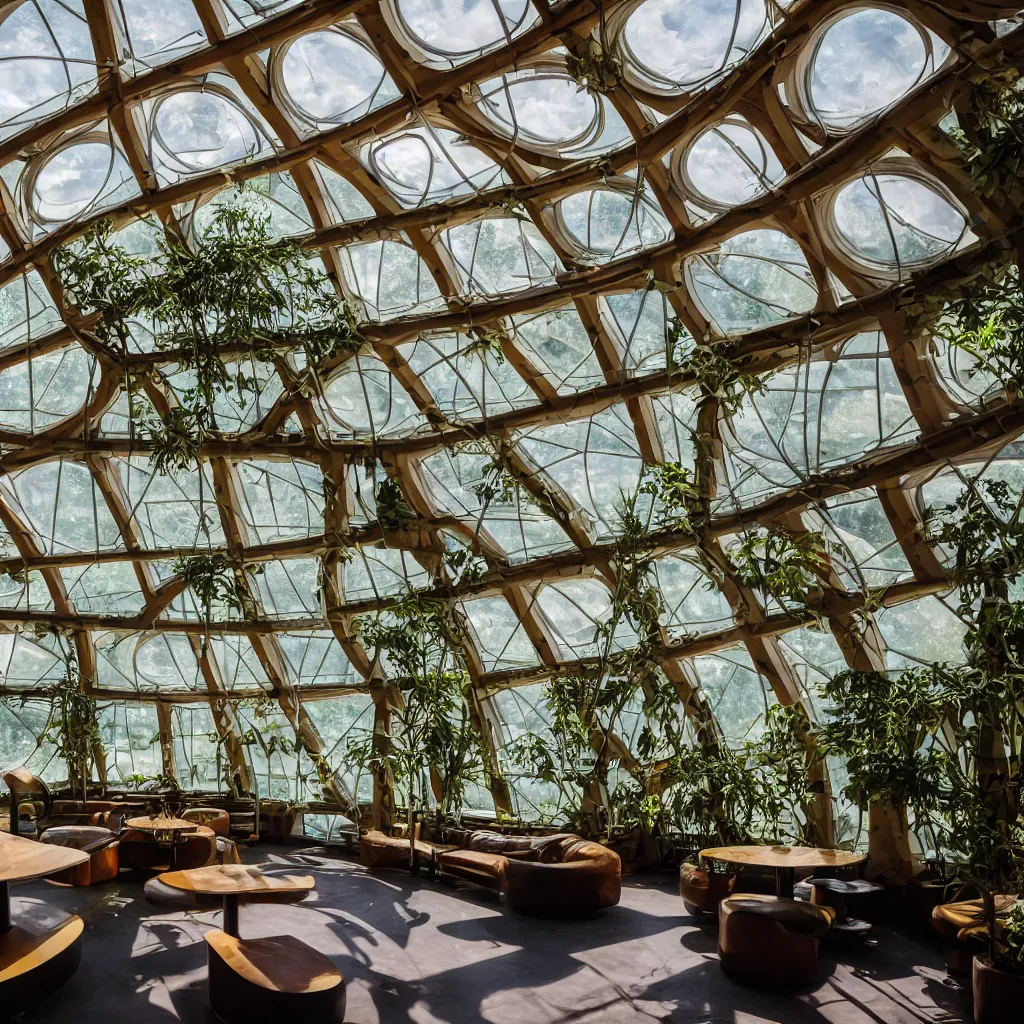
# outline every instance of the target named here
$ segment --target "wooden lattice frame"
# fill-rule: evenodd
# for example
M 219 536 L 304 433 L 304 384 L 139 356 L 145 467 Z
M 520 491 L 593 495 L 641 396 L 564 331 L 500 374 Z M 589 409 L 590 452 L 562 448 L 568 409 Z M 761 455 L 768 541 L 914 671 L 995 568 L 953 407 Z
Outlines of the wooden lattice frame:
M 970 276 L 1013 244 L 1006 236 L 1016 212 L 1002 197 L 978 198 L 956 150 L 935 125 L 987 70 L 1024 52 L 1021 29 L 997 35 L 988 20 L 1015 14 L 1015 4 L 910 0 L 899 7 L 952 47 L 945 64 L 889 108 L 849 133 L 817 138 L 814 153 L 776 90 L 818 28 L 845 10 L 878 5 L 837 0 L 793 0 L 757 49 L 707 88 L 670 96 L 622 81 L 605 96 L 634 137 L 601 160 L 568 160 L 521 150 L 487 127 L 469 99 L 472 84 L 539 57 L 559 45 L 579 55 L 636 2 L 536 1 L 537 23 L 502 46 L 450 70 L 433 70 L 411 58 L 394 28 L 394 13 L 369 0 L 311 0 L 232 33 L 218 0 L 194 0 L 210 45 L 135 77 L 120 70 L 116 24 L 106 0 L 84 0 L 100 80 L 90 96 L 0 142 L 0 165 L 45 152 L 76 130 L 106 117 L 138 183 L 139 196 L 31 239 L 8 189 L 0 181 L 0 236 L 12 252 L 0 265 L 0 286 L 35 268 L 64 317 L 65 328 L 0 351 L 0 372 L 76 340 L 90 349 L 83 317 L 67 305 L 52 260 L 54 249 L 102 218 L 120 226 L 149 213 L 170 224 L 175 205 L 272 172 L 290 171 L 315 227 L 301 242 L 319 253 L 341 290 L 346 287 L 337 247 L 365 240 L 405 237 L 434 277 L 447 309 L 363 325 L 364 337 L 430 423 L 431 432 L 369 441 L 312 436 L 321 421 L 313 402 L 287 391 L 260 423 L 244 433 L 202 445 L 212 471 L 228 554 L 251 563 L 301 555 L 319 557 L 329 572 L 322 620 L 284 621 L 264 615 L 217 625 L 218 632 L 245 634 L 260 659 L 272 691 L 312 756 L 324 747 L 301 702 L 363 691 L 374 697 L 376 727 L 386 727 L 393 695 L 349 630 L 353 616 L 388 606 L 390 599 L 343 603 L 334 572 L 345 547 L 379 544 L 407 550 L 433 573 L 444 545 L 441 529 L 473 538 L 472 525 L 437 512 L 413 461 L 457 442 L 496 436 L 512 446 L 507 467 L 528 490 L 541 489 L 573 546 L 560 553 L 509 566 L 485 549 L 490 570 L 480 582 L 437 585 L 438 597 L 502 596 L 510 603 L 538 654 L 538 668 L 486 672 L 475 651 L 466 652 L 486 753 L 497 764 L 485 697 L 501 688 L 535 682 L 580 664 L 563 660 L 534 599 L 539 584 L 580 575 L 613 582 L 612 545 L 581 525 L 572 497 L 536 475 L 514 449 L 516 432 L 532 426 L 579 420 L 624 401 L 644 461 L 663 458 L 651 401 L 691 383 L 668 369 L 632 376 L 598 312 L 598 294 L 642 287 L 652 279 L 668 287 L 668 302 L 696 338 L 711 328 L 686 288 L 683 261 L 751 227 L 776 226 L 797 239 L 819 288 L 819 306 L 810 315 L 740 337 L 736 350 L 765 371 L 788 365 L 878 324 L 921 434 L 917 441 L 878 450 L 743 510 L 717 517 L 712 534 L 723 538 L 746 524 L 774 522 L 799 530 L 798 512 L 815 501 L 863 487 L 875 487 L 914 576 L 884 592 L 886 605 L 948 589 L 940 561 L 924 539 L 907 483 L 949 464 L 989 456 L 1024 429 L 1020 404 L 992 400 L 979 410 L 958 409 L 943 389 L 905 310 L 916 297 Z M 159 584 L 148 564 L 190 551 L 144 548 L 110 457 L 147 452 L 147 442 L 96 436 L 95 429 L 127 377 L 170 361 L 174 353 L 131 354 L 119 362 L 92 346 L 101 374 L 85 409 L 33 435 L 0 429 L 0 471 L 9 473 L 63 456 L 87 464 L 125 541 L 125 550 L 46 555 L 39 537 L 0 500 L 0 518 L 19 551 L 0 565 L 6 571 L 38 570 L 49 592 L 53 611 L 0 610 L 0 629 L 52 624 L 71 632 L 85 685 L 96 698 L 122 701 L 126 692 L 96 687 L 93 629 L 156 630 L 189 634 L 207 691 L 139 696 L 158 703 L 166 773 L 174 772 L 167 702 L 209 701 L 220 733 L 232 734 L 231 701 L 260 694 L 224 689 L 210 652 L 200 642 L 205 623 L 166 619 L 166 609 L 184 587 L 179 580 Z M 425 330 L 498 326 L 504 317 L 558 308 L 572 302 L 588 332 L 605 380 L 576 394 L 561 394 L 510 341 L 504 353 L 536 396 L 536 404 L 476 421 L 450 422 L 397 348 Z M 855 269 L 827 243 L 822 195 L 897 146 L 968 212 L 977 242 L 906 282 Z M 139 102 L 209 71 L 226 71 L 281 141 L 272 155 L 158 187 L 135 114 Z M 261 52 L 344 20 L 359 28 L 402 93 L 399 98 L 330 131 L 302 136 L 274 99 Z M 400 127 L 416 112 L 452 127 L 502 164 L 512 183 L 445 202 L 404 210 L 354 156 L 361 143 Z M 765 136 L 783 165 L 786 179 L 769 194 L 695 225 L 663 158 L 730 113 L 740 113 Z M 569 269 L 553 283 L 473 305 L 465 303 L 439 240 L 441 231 L 477 218 L 517 202 Z M 661 207 L 673 234 L 664 244 L 601 265 L 583 268 L 544 210 L 563 197 L 639 169 Z M 322 535 L 268 544 L 251 544 L 239 506 L 236 465 L 245 458 L 296 458 L 317 464 L 339 487 Z M 764 615 L 737 579 L 727 588 L 738 622 L 697 640 L 664 641 L 664 667 L 700 733 L 716 726 L 684 660 L 742 643 L 782 703 L 802 700 L 797 681 L 774 638 L 797 624 L 790 616 Z M 365 685 L 294 687 L 274 634 L 290 628 L 331 628 Z M 69 599 L 60 567 L 131 561 L 146 602 L 136 616 L 81 614 Z M 417 521 L 402 529 L 349 525 L 347 467 L 374 455 L 401 484 Z M 370 218 L 333 225 L 311 159 L 345 175 L 375 211 Z M 833 590 L 829 616 L 846 660 L 854 667 L 879 667 L 879 652 L 843 626 L 858 597 Z M 823 842 L 834 836 L 826 788 L 813 816 Z M 692 537 L 666 532 L 654 537 L 658 554 L 693 547 Z M 384 822 L 394 796 L 377 786 L 373 818 Z M 325 779 L 341 807 L 353 802 L 337 773 Z M 167 392 L 151 380 L 146 390 L 159 412 L 169 409 Z M 838 305 L 826 281 L 831 273 L 854 298 Z M 508 789 L 498 778 L 493 793 L 499 811 L 511 811 Z M 716 409 L 707 408 L 705 428 L 720 447 Z M 292 415 L 305 427 L 299 438 L 278 432 Z M 241 747 L 226 744 L 233 766 L 246 777 Z M 649 786 L 643 767 L 624 756 L 623 765 Z M 348 356 L 337 356 L 318 369 L 327 376 Z M 0 18 L 19 1 L 2 0 Z

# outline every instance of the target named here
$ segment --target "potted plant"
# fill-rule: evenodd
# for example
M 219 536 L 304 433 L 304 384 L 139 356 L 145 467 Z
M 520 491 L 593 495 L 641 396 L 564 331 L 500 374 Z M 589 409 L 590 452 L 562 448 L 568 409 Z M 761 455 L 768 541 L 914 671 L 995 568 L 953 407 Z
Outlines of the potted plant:
M 987 954 L 974 956 L 972 978 L 975 1024 L 1004 1024 L 1018 1017 L 1024 1004 L 1024 901 L 1019 900 L 1002 920 L 1001 927 L 997 929 L 994 896 L 986 891 L 985 899 L 987 923 L 989 928 L 989 950 Z

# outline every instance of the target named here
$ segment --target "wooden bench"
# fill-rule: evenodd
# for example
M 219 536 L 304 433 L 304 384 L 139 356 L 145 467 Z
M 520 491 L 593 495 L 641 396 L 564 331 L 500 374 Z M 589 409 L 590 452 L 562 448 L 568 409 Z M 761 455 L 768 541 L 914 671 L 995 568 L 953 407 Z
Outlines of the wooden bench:
M 343 1024 L 346 1001 L 345 981 L 339 969 L 325 956 L 294 937 L 286 935 L 253 939 L 242 939 L 220 930 L 207 932 L 209 985 L 211 1005 L 216 1015 L 229 1024 L 256 1024 L 285 1021 L 289 1024 Z
M 56 915 L 52 908 L 29 906 L 19 913 L 17 923 L 8 930 L 0 933 L 0 1017 L 30 1009 L 37 1003 L 65 983 L 79 967 L 84 924 L 81 917 Z

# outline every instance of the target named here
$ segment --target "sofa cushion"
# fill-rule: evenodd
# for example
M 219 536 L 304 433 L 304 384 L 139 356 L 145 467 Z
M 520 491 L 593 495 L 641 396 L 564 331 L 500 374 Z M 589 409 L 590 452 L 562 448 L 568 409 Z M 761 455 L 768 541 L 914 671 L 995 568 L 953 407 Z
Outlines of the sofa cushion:
M 741 894 L 730 896 L 721 902 L 720 912 L 723 917 L 732 914 L 749 914 L 771 918 L 791 933 L 819 938 L 827 932 L 835 917 L 835 912 L 832 908 L 795 900 L 760 894 Z
M 932 927 L 947 944 L 986 940 L 988 929 L 984 919 L 983 901 L 978 899 L 941 904 L 932 910 Z M 1014 897 L 1007 895 L 994 895 L 997 933 L 1001 930 L 1003 921 L 1016 902 Z
M 40 835 L 40 842 L 51 845 L 55 845 L 91 853 L 108 845 L 116 839 L 116 834 L 107 828 L 84 825 L 67 825 L 48 828 Z
M 504 888 L 505 871 L 509 861 L 504 855 L 476 850 L 456 849 L 440 853 L 437 858 L 438 865 L 442 873 L 489 887 L 499 889 Z

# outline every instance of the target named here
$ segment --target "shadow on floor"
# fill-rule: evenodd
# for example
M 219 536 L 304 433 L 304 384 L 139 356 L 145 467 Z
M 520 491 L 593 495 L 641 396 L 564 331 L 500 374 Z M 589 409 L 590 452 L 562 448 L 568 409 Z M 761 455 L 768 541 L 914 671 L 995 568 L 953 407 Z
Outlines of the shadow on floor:
M 968 1020 L 963 993 L 945 987 L 940 952 L 880 928 L 876 949 L 835 950 L 822 946 L 822 983 L 813 990 L 786 996 L 746 989 L 728 980 L 718 966 L 714 919 L 696 920 L 685 913 L 671 879 L 649 876 L 627 880 L 620 905 L 585 921 L 549 922 L 514 914 L 483 890 L 413 878 L 399 871 L 370 875 L 354 859 L 314 850 L 266 846 L 243 852 L 244 859 L 268 871 L 312 873 L 317 881 L 316 893 L 300 905 L 242 907 L 240 923 L 242 935 L 293 934 L 328 955 L 344 973 L 348 988 L 348 1020 L 355 1024 L 645 1024 L 655 1021 L 703 1024 L 943 1024 Z M 141 882 L 123 878 L 91 889 L 67 889 L 36 882 L 15 888 L 15 897 L 39 899 L 79 914 L 86 920 L 82 965 L 73 980 L 20 1020 L 42 1024 L 116 1024 L 120 1021 L 202 1024 L 216 1020 L 207 1006 L 205 930 L 219 925 L 219 912 L 163 913 L 143 901 Z

